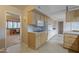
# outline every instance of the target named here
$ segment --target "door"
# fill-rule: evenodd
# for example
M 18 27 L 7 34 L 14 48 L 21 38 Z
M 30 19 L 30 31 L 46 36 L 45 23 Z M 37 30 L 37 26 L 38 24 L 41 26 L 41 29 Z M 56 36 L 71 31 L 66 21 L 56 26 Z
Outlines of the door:
M 58 34 L 63 34 L 63 22 L 58 22 Z

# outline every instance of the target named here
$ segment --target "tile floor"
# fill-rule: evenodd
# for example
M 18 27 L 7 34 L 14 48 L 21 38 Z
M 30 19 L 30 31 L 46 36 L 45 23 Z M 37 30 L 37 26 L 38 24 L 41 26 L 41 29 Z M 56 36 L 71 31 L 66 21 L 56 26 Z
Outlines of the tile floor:
M 24 44 L 18 44 L 7 48 L 7 52 L 10 53 L 68 53 L 69 51 L 68 50 L 63 48 L 63 36 L 55 35 L 57 36 L 55 36 L 49 40 L 48 40 L 46 44 L 40 47 L 39 49 L 35 50 L 29 48 Z
M 6 47 L 9 47 L 17 44 L 20 43 L 21 39 L 20 41 L 20 35 L 10 35 L 12 36 L 7 36 L 7 39 L 5 39 Z

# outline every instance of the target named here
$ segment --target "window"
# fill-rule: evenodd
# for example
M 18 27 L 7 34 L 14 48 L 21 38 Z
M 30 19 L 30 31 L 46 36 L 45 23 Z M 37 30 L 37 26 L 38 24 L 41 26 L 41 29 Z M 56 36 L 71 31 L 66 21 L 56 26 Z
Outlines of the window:
M 71 22 L 68 22 L 64 24 L 64 31 L 70 31 L 71 29 Z
M 7 21 L 7 28 L 10 29 L 15 29 L 20 28 L 20 22 L 11 21 Z
M 20 22 L 17 23 L 17 28 L 20 28 Z
M 79 30 L 79 22 L 72 22 L 72 30 Z
M 70 23 L 65 23 L 64 30 L 65 31 L 70 31 L 75 30 L 79 30 L 79 22 L 68 22 Z
M 12 23 L 13 22 L 9 21 L 7 23 L 7 28 L 12 28 Z
M 12 24 L 12 28 L 17 28 L 17 22 L 13 22 Z

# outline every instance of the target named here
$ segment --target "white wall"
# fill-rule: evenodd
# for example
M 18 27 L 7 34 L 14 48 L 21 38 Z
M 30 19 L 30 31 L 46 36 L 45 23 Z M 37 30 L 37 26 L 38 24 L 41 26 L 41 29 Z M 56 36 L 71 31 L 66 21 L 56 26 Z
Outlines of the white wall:
M 49 22 L 48 27 L 48 40 L 55 36 L 57 33 L 58 35 L 58 21 L 51 19 L 52 20 L 48 19 L 50 20 L 47 22 Z M 57 29 L 52 29 L 55 28 Z M 51 22 L 50 23 L 50 21 L 51 21 Z
M 5 29 L 4 28 L 0 28 L 0 40 L 3 39 L 4 39 L 5 35 L 5 31 L 4 33 Z

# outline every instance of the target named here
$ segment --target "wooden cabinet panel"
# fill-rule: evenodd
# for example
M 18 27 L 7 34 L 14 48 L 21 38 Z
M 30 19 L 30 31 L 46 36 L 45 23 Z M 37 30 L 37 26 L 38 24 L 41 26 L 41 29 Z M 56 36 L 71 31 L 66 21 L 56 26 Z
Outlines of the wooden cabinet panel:
M 44 43 L 46 43 L 47 39 L 47 34 L 44 32 L 43 31 L 40 35 L 40 41 L 42 46 Z
M 42 45 L 47 41 L 47 37 L 45 33 L 45 32 L 38 33 L 34 33 L 28 32 L 28 46 L 33 49 L 37 49 L 38 48 Z
M 64 47 L 70 49 L 77 51 L 79 51 L 79 39 L 78 35 L 66 34 L 64 36 Z
M 35 44 L 36 46 L 35 42 L 36 43 L 35 39 L 36 41 L 36 37 L 34 33 L 30 33 L 29 31 L 28 36 L 28 46 L 33 49 L 35 49 Z
M 75 21 L 77 22 L 78 21 L 79 23 L 79 10 L 75 10 L 74 13 Z
M 32 14 L 31 16 L 32 12 L 28 12 L 28 24 L 31 24 L 32 22 Z
M 76 38 L 72 38 L 68 37 L 66 38 L 65 38 L 64 42 L 65 40 L 65 42 L 70 44 L 71 47 L 72 45 L 76 40 Z
M 74 13 L 75 12 L 71 11 L 67 13 L 67 22 L 74 22 L 75 17 L 74 19 Z
M 78 36 L 77 35 L 69 34 L 64 34 L 65 37 L 68 38 L 66 37 L 71 38 L 77 38 Z
M 40 42 L 40 33 L 37 33 L 36 36 L 36 49 L 39 48 L 41 43 Z
M 79 21 L 79 10 L 71 10 L 73 11 L 69 11 L 66 16 L 66 22 L 75 22 Z
M 47 39 L 47 33 L 44 32 L 30 32 L 28 33 L 28 46 L 34 49 L 36 49 L 39 48 L 43 44 L 46 42 Z M 33 24 L 33 25 L 39 25 L 39 24 L 43 24 L 43 22 L 45 23 L 47 23 L 47 18 L 46 18 L 47 16 L 42 13 L 40 11 L 34 9 L 34 10 L 32 10 L 28 12 L 28 25 Z M 44 26 L 47 26 L 46 24 L 44 24 Z M 41 21 L 38 21 L 38 20 L 41 20 Z M 42 22 L 42 21 L 44 21 Z
M 37 21 L 40 20 L 44 22 L 45 22 L 46 18 L 45 17 L 47 16 L 42 13 L 36 10 L 31 10 L 33 11 L 29 11 L 28 14 L 28 24 L 37 24 Z
M 43 35 L 45 35 L 43 31 L 40 35 L 40 41 L 41 45 L 44 44 L 45 40 L 45 36 Z
M 74 17 L 79 17 L 79 10 L 75 10 L 74 13 Z
M 28 24 L 36 24 L 36 16 L 35 12 L 30 11 L 29 13 L 28 11 Z

